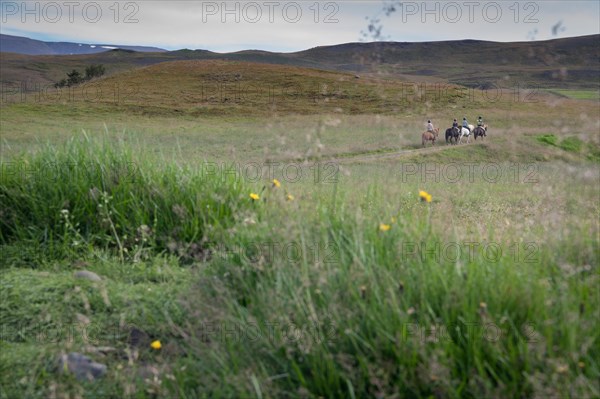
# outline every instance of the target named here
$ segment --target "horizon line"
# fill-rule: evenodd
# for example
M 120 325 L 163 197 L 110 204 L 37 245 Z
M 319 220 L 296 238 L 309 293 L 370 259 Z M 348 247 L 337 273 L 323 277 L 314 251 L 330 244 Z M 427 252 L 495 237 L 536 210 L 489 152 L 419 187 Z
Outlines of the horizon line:
M 49 43 L 68 43 L 93 46 L 102 46 L 139 47 L 154 48 L 168 52 L 172 52 L 185 50 L 196 51 L 208 51 L 217 54 L 228 54 L 237 53 L 245 51 L 259 51 L 273 53 L 290 54 L 309 50 L 319 48 L 356 44 L 391 43 L 406 43 L 410 44 L 417 43 L 435 43 L 454 42 L 469 41 L 493 43 L 526 43 L 547 42 L 555 40 L 572 39 L 593 36 L 600 36 L 600 33 L 561 37 L 537 40 L 503 41 L 475 39 L 470 38 L 438 40 L 410 41 L 381 40 L 375 41 L 359 41 L 347 42 L 315 46 L 293 51 L 278 51 L 266 50 L 258 48 L 247 48 L 239 50 L 224 52 L 212 50 L 205 48 L 199 48 L 191 49 L 186 47 L 170 49 L 159 47 L 159 45 L 120 44 L 106 43 L 91 43 L 75 41 L 55 40 L 45 40 L 37 39 L 27 36 L 22 36 L 4 33 L 0 31 L 0 35 L 16 37 Z

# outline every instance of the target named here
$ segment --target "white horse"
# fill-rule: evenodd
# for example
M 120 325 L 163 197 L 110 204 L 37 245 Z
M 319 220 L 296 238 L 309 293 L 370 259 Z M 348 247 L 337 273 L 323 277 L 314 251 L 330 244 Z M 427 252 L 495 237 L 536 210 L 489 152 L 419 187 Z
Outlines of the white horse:
M 459 140 L 459 145 L 462 141 L 462 138 L 466 136 L 467 140 L 467 144 L 471 143 L 470 142 L 470 136 L 474 128 L 474 126 L 469 124 L 468 127 L 470 128 L 468 129 L 464 127 L 461 127 L 461 132 Z

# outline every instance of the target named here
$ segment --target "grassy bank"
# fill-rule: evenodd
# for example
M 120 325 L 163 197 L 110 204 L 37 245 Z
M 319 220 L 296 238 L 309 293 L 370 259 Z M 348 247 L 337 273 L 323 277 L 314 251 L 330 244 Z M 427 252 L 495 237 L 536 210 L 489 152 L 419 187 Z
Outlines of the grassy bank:
M 3 397 L 83 396 L 136 397 L 593 397 L 599 394 L 597 380 L 600 373 L 597 323 L 593 315 L 598 307 L 598 225 L 588 215 L 598 215 L 598 202 L 593 200 L 597 166 L 581 158 L 578 168 L 568 168 L 560 150 L 548 145 L 550 161 L 536 169 L 536 183 L 504 177 L 492 184 L 477 168 L 473 181 L 423 180 L 419 174 L 407 173 L 406 162 L 354 164 L 339 168 L 329 185 L 279 178 L 280 186 L 267 179 L 252 181 L 168 162 L 136 150 L 121 140 L 80 137 L 64 144 L 12 157 L 0 177 L 2 268 L 0 314 L 2 327 L 1 384 Z M 106 375 L 95 382 L 82 382 L 56 371 L 56 358 L 60 353 L 79 351 L 108 366 Z M 455 150 L 454 161 L 468 160 L 473 148 L 465 146 Z M 89 282 L 74 275 L 84 269 L 96 273 L 102 280 Z M 433 197 L 432 203 L 419 200 L 419 189 L 426 189 Z M 412 158 L 414 165 L 423 165 L 428 159 Z M 149 345 L 160 339 L 161 350 Z

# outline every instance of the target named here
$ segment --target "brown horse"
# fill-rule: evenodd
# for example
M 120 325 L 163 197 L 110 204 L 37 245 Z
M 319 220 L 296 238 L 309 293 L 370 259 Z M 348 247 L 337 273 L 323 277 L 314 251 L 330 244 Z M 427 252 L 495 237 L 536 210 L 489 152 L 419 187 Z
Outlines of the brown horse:
M 476 137 L 480 137 L 483 139 L 487 134 L 487 130 L 488 126 L 487 125 L 483 125 L 483 127 L 479 126 L 474 129 L 473 131 L 475 140 L 478 138 Z
M 439 128 L 435 128 L 433 133 L 428 131 L 423 133 L 422 136 L 422 145 L 424 148 L 427 141 L 431 141 L 432 142 L 432 146 L 435 145 L 435 142 L 439 134 Z

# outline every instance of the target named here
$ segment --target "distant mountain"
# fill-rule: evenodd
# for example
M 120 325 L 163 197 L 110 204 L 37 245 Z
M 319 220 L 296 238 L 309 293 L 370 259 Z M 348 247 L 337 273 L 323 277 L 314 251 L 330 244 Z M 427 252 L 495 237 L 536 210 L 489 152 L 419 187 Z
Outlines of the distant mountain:
M 350 71 L 373 71 L 384 72 L 389 75 L 409 75 L 442 77 L 452 83 L 473 87 L 488 85 L 495 80 L 500 80 L 509 77 L 524 84 L 542 87 L 546 85 L 596 87 L 600 86 L 600 34 L 540 41 L 514 42 L 497 42 L 474 40 L 440 41 L 436 42 L 388 42 L 354 43 L 317 47 L 289 55 L 303 62 L 318 63 L 330 69 Z
M 105 44 L 86 44 L 67 42 L 48 42 L 36 40 L 25 37 L 15 36 L 0 34 L 0 52 L 9 52 L 28 55 L 66 55 L 89 54 L 104 52 L 109 50 L 118 49 L 130 50 L 140 52 L 166 52 L 167 50 L 154 47 L 132 46 Z
M 543 41 L 513 42 L 507 43 L 473 40 L 410 43 L 398 42 L 349 43 L 337 45 L 317 47 L 293 53 L 281 53 L 256 50 L 249 50 L 230 53 L 217 53 L 205 50 L 188 50 L 166 51 L 159 49 L 152 53 L 149 47 L 140 53 L 139 47 L 125 46 L 109 51 L 105 48 L 90 54 L 62 55 L 34 55 L 12 54 L 4 46 L 4 34 L 0 60 L 0 77 L 3 82 L 27 82 L 45 84 L 52 84 L 63 78 L 66 72 L 76 68 L 82 70 L 90 64 L 104 64 L 109 75 L 164 62 L 183 60 L 223 60 L 315 68 L 324 70 L 348 72 L 362 75 L 375 74 L 379 76 L 397 77 L 409 81 L 442 81 L 474 88 L 487 88 L 498 84 L 502 87 L 523 86 L 541 88 L 600 88 L 600 34 Z M 37 46 L 49 44 L 33 40 Z

